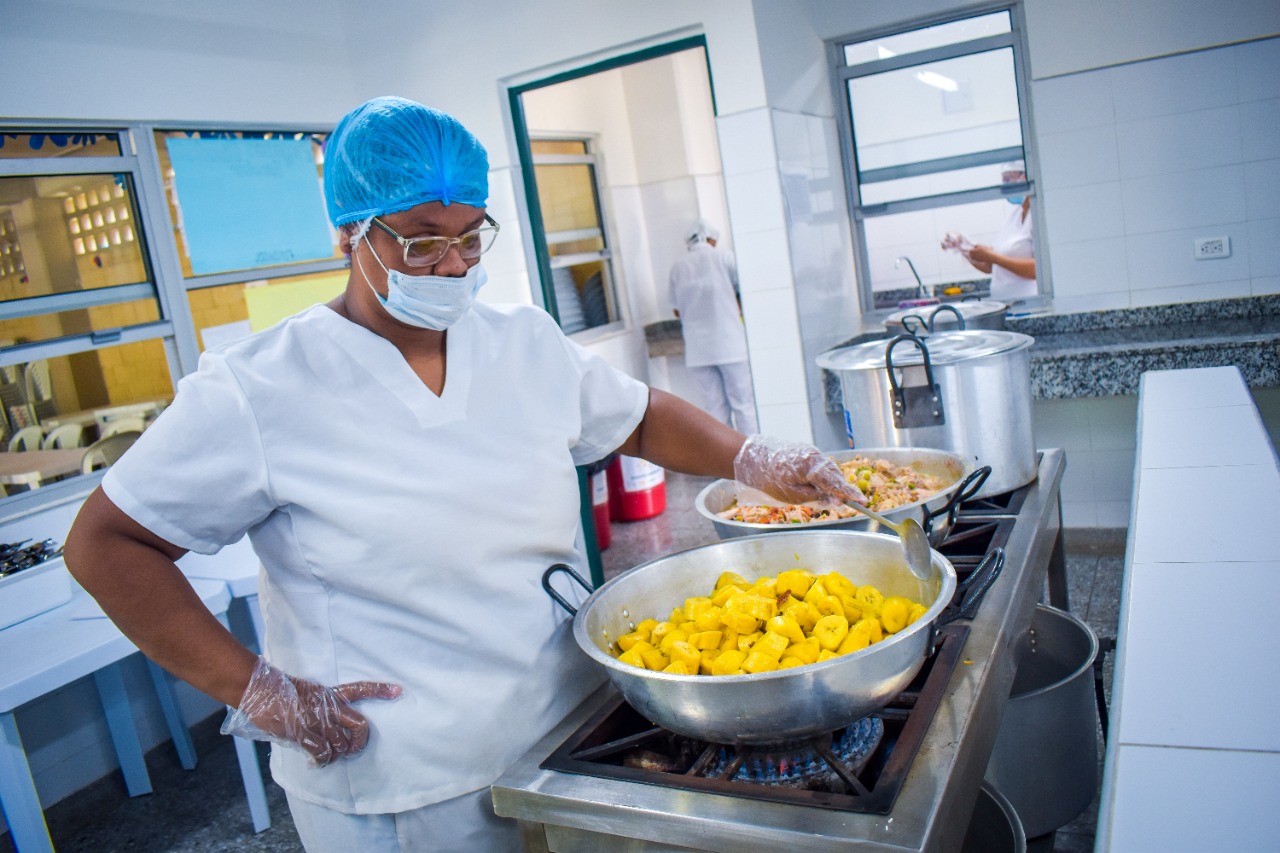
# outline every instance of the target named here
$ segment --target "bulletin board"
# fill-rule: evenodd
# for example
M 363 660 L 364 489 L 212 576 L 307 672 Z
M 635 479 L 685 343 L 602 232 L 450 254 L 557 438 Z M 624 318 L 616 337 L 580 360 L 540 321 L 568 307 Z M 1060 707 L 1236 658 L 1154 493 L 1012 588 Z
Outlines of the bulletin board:
M 181 228 L 194 274 L 201 275 L 330 258 L 334 251 L 311 141 L 306 139 L 192 139 L 170 139 L 167 143 L 181 215 Z

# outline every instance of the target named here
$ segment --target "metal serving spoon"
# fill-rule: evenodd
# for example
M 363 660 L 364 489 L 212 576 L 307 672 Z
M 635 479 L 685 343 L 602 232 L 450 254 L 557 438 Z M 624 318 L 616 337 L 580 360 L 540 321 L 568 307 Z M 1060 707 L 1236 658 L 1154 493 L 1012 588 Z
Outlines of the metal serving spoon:
M 926 535 L 918 522 L 910 516 L 899 523 L 893 522 L 862 505 L 852 501 L 846 501 L 849 507 L 858 511 L 897 533 L 900 538 L 908 567 L 915 576 L 922 580 L 928 580 L 931 573 L 931 548 Z

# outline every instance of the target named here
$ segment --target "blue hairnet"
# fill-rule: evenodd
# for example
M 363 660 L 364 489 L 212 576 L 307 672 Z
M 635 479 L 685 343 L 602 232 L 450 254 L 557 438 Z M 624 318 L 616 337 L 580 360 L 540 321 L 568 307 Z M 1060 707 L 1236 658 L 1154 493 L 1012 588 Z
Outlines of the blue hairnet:
M 488 163 L 486 151 L 479 141 L 452 116 L 400 97 L 378 97 L 363 104 L 343 117 L 325 144 L 324 191 L 329 219 L 337 226 L 407 209 L 433 200 L 447 205 L 456 202 L 484 208 L 488 193 Z

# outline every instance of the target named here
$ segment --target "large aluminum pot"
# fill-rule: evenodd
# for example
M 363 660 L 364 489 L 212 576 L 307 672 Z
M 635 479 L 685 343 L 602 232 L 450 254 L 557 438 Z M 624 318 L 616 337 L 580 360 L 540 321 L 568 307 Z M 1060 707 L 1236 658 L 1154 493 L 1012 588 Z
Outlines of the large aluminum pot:
M 883 321 L 886 328 L 892 335 L 905 333 L 924 335 L 936 332 L 958 330 L 1004 330 L 1006 315 L 1009 307 L 1007 303 L 991 300 L 968 300 L 932 306 L 905 309 L 891 314 Z
M 907 686 L 932 650 L 934 624 L 952 599 L 957 585 L 955 570 L 945 557 L 933 551 L 929 579 L 918 580 L 907 567 L 897 536 L 849 531 L 797 531 L 737 538 L 690 549 L 643 564 L 608 581 L 585 600 L 574 616 L 574 636 L 582 650 L 605 668 L 612 683 L 637 711 L 653 722 L 679 734 L 715 743 L 776 743 L 804 738 L 841 728 L 885 706 Z M 728 676 L 678 675 L 641 669 L 616 660 L 608 650 L 617 637 L 630 632 L 645 618 L 661 618 L 689 597 L 707 595 L 722 572 L 733 571 L 751 579 L 802 567 L 820 574 L 836 570 L 857 584 L 873 584 L 886 595 L 901 595 L 928 605 L 926 614 L 901 631 L 865 649 L 817 663 L 774 672 Z
M 1072 821 L 1088 807 L 1097 793 L 1098 709 L 1095 704 L 1094 665 L 1099 649 L 1098 637 L 1089 626 L 1068 612 L 1038 604 L 1027 633 L 1017 644 L 1017 673 L 985 774 L 986 781 L 1004 793 L 1012 803 L 1029 837 L 1043 836 Z
M 834 372 L 840 379 L 847 432 L 853 447 L 931 447 L 952 451 L 979 465 L 991 465 L 992 473 L 975 497 L 999 494 L 1029 484 L 1036 476 L 1036 450 L 1033 436 L 1030 355 L 1033 338 L 1013 331 L 943 331 L 924 338 L 908 335 L 841 348 L 819 355 L 816 364 Z
M 839 464 L 859 455 L 874 459 L 883 459 L 898 466 L 909 465 L 922 473 L 943 478 L 949 483 L 929 498 L 880 512 L 891 522 L 899 522 L 909 517 L 915 517 L 924 529 L 932 546 L 937 547 L 950 531 L 959 504 L 975 495 L 991 471 L 985 467 L 975 471 L 972 462 L 952 452 L 929 448 L 861 448 L 827 453 Z M 883 532 L 879 523 L 862 514 L 847 518 L 806 523 L 797 527 L 736 521 L 721 517 L 719 513 L 730 508 L 737 499 L 738 486 L 736 481 L 721 479 L 712 482 L 701 491 L 694 502 L 697 512 L 709 521 L 721 539 L 766 533 L 840 529 Z

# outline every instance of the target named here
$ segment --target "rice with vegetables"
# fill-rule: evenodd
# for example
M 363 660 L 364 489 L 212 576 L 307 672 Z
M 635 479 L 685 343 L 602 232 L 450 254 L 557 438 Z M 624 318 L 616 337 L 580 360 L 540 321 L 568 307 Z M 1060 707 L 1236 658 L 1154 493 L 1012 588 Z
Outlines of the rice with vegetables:
M 886 460 L 858 455 L 838 464 L 848 481 L 856 485 L 867 498 L 871 510 L 882 512 L 926 499 L 951 484 L 949 480 L 921 472 L 908 465 L 900 466 Z M 750 523 L 777 524 L 798 524 L 847 518 L 857 515 L 856 511 L 842 505 L 792 505 L 778 506 L 756 505 L 740 505 L 736 504 L 717 514 L 727 520 Z

